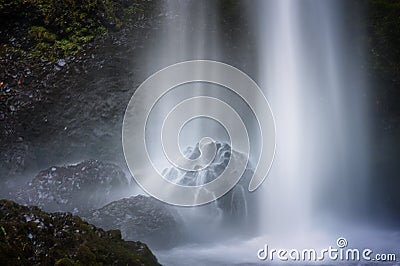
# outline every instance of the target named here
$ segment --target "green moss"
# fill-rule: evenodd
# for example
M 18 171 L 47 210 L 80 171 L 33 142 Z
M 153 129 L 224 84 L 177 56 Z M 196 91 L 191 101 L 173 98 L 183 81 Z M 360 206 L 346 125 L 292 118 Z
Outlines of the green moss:
M 80 263 L 84 265 L 88 265 L 88 266 L 92 264 L 93 266 L 92 262 L 96 261 L 96 255 L 85 245 L 81 245 L 78 249 L 76 258 Z
M 105 231 L 87 223 L 79 218 L 68 213 L 59 213 L 49 214 L 41 211 L 35 207 L 25 207 L 6 200 L 0 200 L 0 229 L 6 233 L 0 233 L 0 265 L 101 265 L 158 265 L 157 261 L 146 245 L 138 242 L 126 242 L 122 239 L 120 230 Z
M 127 1 L 121 0 L 66 0 L 62 1 L 44 0 L 28 0 L 20 1 L 14 0 L 0 3 L 0 32 L 5 27 L 9 27 L 15 23 L 17 29 L 5 29 L 10 31 L 10 36 L 21 29 L 21 25 L 27 26 L 26 33 L 27 40 L 30 48 L 28 52 L 35 57 L 40 57 L 49 59 L 72 55 L 81 50 L 83 45 L 93 40 L 98 36 L 104 35 L 111 31 L 118 30 L 122 28 L 130 22 L 140 17 L 140 15 L 145 10 L 138 7 L 144 3 L 138 0 Z
M 63 258 L 58 260 L 57 260 L 54 265 L 57 266 L 74 266 L 76 265 L 73 260 L 72 260 L 68 258 Z
M 62 39 L 63 40 L 59 40 L 55 41 L 54 46 L 55 47 L 57 51 L 61 52 L 61 55 L 70 54 L 75 54 L 82 49 L 82 47 L 76 40 Z
M 38 41 L 41 41 L 54 42 L 57 38 L 56 34 L 52 33 L 51 33 L 45 28 L 41 26 L 32 26 L 29 31 L 28 33 L 30 37 Z
M 2 225 L 1 227 L 2 232 L 5 238 L 6 236 L 7 238 L 7 234 L 4 227 Z

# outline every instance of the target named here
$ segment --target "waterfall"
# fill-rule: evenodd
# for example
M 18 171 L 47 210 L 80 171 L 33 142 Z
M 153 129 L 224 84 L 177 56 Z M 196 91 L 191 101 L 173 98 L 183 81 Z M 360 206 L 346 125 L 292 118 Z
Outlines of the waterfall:
M 344 42 L 350 31 L 344 21 L 347 10 L 344 1 L 300 1 L 282 0 L 280 1 L 260 1 L 252 11 L 258 13 L 256 21 L 259 31 L 259 54 L 260 58 L 259 79 L 275 114 L 277 137 L 277 148 L 275 161 L 268 180 L 264 185 L 261 198 L 265 224 L 264 232 L 278 234 L 302 232 L 309 232 L 317 227 L 333 213 L 338 222 L 350 213 L 356 215 L 356 210 L 366 205 L 365 185 L 368 180 L 367 170 L 368 160 L 368 126 L 364 102 L 367 89 L 363 75 L 359 68 L 360 60 Z
M 225 201 L 232 210 L 239 208 L 244 210 L 246 220 L 257 220 L 256 238 L 251 230 L 237 230 L 229 235 L 220 234 L 229 223 L 237 226 L 235 215 L 230 216 L 230 220 L 224 220 L 223 209 L 218 202 L 180 212 L 186 217 L 188 230 L 192 232 L 194 238 L 204 237 L 208 243 L 204 245 L 179 247 L 175 250 L 160 254 L 162 261 L 177 265 L 179 258 L 196 260 L 228 262 L 257 262 L 255 252 L 267 241 L 279 247 L 318 247 L 322 243 L 328 245 L 343 233 L 350 232 L 348 227 L 362 220 L 362 211 L 368 207 L 367 195 L 369 146 L 368 124 L 366 98 L 368 88 L 364 74 L 361 68 L 364 48 L 359 41 L 355 50 L 346 40 L 357 31 L 348 26 L 346 19 L 349 15 L 346 1 L 288 0 L 269 1 L 241 1 L 240 5 L 253 32 L 257 43 L 241 39 L 239 46 L 249 53 L 249 49 L 256 49 L 257 60 L 246 63 L 258 73 L 252 72 L 270 103 L 276 122 L 276 151 L 274 163 L 266 180 L 260 188 L 253 193 L 248 193 L 247 186 L 240 186 L 231 191 L 234 197 L 244 199 L 241 206 L 232 200 Z M 224 60 L 221 42 L 223 38 L 218 26 L 217 1 L 165 1 L 166 18 L 163 24 L 159 41 L 152 50 L 155 59 L 150 62 L 159 68 L 179 61 L 193 59 L 205 59 Z M 234 97 L 214 85 L 194 85 L 190 91 L 196 95 L 207 94 L 222 98 L 248 120 L 246 126 L 253 127 L 257 122 Z M 230 142 L 218 125 L 197 123 L 184 129 L 187 133 L 183 147 L 192 146 L 204 136 L 217 135 L 216 140 Z M 156 113 L 167 112 L 177 102 L 191 95 L 186 90 L 166 97 Z M 172 170 L 163 171 L 176 181 L 183 182 L 182 175 Z M 162 118 L 155 117 L 152 123 L 158 135 Z M 249 156 L 254 159 L 259 151 L 256 147 Z M 253 143 L 257 147 L 257 136 L 251 136 Z M 206 181 L 204 174 L 196 184 Z M 257 201 L 249 200 L 249 195 L 255 195 Z M 258 211 L 256 216 L 252 210 L 256 206 Z M 161 146 L 154 140 L 153 146 Z M 154 155 L 161 152 L 155 148 Z

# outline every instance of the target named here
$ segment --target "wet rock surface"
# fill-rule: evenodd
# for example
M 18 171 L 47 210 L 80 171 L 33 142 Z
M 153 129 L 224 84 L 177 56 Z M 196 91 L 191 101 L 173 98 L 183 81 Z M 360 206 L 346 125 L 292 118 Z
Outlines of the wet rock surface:
M 138 1 L 138 9 L 143 10 L 139 17 L 129 18 L 126 26 L 116 30 L 111 30 L 105 35 L 101 35 L 82 45 L 81 49 L 75 54 L 62 55 L 53 59 L 32 57 L 29 52 L 29 44 L 26 40 L 26 25 L 8 25 L 17 29 L 14 33 L 10 30 L 0 37 L 0 179 L 7 181 L 2 191 L 18 186 L 20 180 L 51 165 L 91 158 L 108 161 L 123 162 L 121 135 L 122 120 L 125 108 L 136 87 L 150 74 L 137 61 L 144 52 L 144 43 L 148 40 L 150 32 L 158 26 L 160 14 L 153 10 L 155 1 Z M 7 38 L 3 37 L 10 34 L 14 35 Z
M 92 225 L 69 213 L 46 213 L 35 207 L 26 207 L 7 200 L 0 200 L 0 265 L 7 265 L 159 265 L 155 257 L 144 243 L 139 242 L 127 241 L 122 240 L 120 231 L 116 230 L 110 231 L 105 231 Z
M 28 205 L 35 205 L 46 211 L 52 212 L 57 211 L 71 212 L 74 214 L 83 215 L 94 209 L 99 208 L 112 201 L 120 198 L 131 193 L 133 180 L 128 180 L 121 168 L 111 163 L 106 163 L 95 160 L 88 160 L 75 165 L 61 166 L 54 166 L 42 171 L 25 186 L 19 189 L 16 193 L 11 195 L 17 202 Z
M 225 229 L 230 229 L 237 230 L 238 228 L 245 229 L 245 232 L 254 231 L 257 226 L 256 222 L 257 218 L 258 203 L 255 193 L 248 192 L 248 185 L 254 173 L 251 163 L 249 163 L 235 187 L 223 196 L 216 200 L 216 204 L 211 204 L 205 205 L 205 208 L 216 209 L 213 213 L 220 213 L 223 225 Z M 193 186 L 206 184 L 218 178 L 226 169 L 230 161 L 235 166 L 239 159 L 244 162 L 248 161 L 245 155 L 231 149 L 230 144 L 223 142 L 216 142 L 216 146 L 217 150 L 214 158 L 210 165 L 199 171 L 189 171 L 179 170 L 175 168 L 168 168 L 163 171 L 164 177 L 172 182 L 182 185 Z M 183 154 L 188 158 L 193 159 L 197 158 L 200 154 L 199 144 L 198 143 L 193 147 L 187 147 Z M 234 166 L 230 173 L 233 175 L 237 173 L 237 170 Z
M 134 197 L 126 198 L 113 202 L 99 209 L 93 211 L 86 217 L 87 221 L 107 230 L 116 229 L 121 229 L 122 237 L 127 240 L 137 240 L 145 242 L 152 248 L 160 249 L 167 248 L 177 245 L 182 239 L 184 234 L 184 230 L 182 222 L 176 210 L 170 206 L 146 196 L 139 195 Z
M 163 172 L 164 177 L 173 182 L 182 185 L 192 186 L 205 184 L 210 182 L 214 180 L 223 173 L 227 166 L 231 158 L 235 159 L 239 159 L 246 160 L 240 153 L 235 152 L 233 157 L 230 145 L 226 143 L 216 142 L 216 153 L 214 158 L 210 165 L 200 171 L 185 171 L 174 168 L 165 169 Z M 184 152 L 184 155 L 189 159 L 195 159 L 199 157 L 201 153 L 199 146 L 199 142 L 193 147 L 187 147 Z M 207 150 L 211 143 L 204 146 L 203 149 Z
M 124 172 L 117 165 L 93 160 L 89 160 L 77 164 L 64 166 L 54 166 L 42 171 L 33 179 L 14 193 L 10 193 L 9 197 L 21 204 L 29 206 L 36 206 L 47 212 L 70 212 L 83 218 L 96 226 L 109 230 L 121 230 L 124 240 L 140 240 L 154 248 L 160 249 L 172 247 L 178 245 L 183 238 L 185 233 L 183 223 L 177 210 L 170 206 L 152 198 L 143 195 L 127 198 L 132 192 L 136 185 L 132 179 L 128 180 Z

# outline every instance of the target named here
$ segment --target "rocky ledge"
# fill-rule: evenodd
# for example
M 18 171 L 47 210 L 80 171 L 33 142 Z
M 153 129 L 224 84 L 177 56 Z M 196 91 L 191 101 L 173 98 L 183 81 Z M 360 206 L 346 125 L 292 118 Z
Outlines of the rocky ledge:
M 8 200 L 0 200 L 0 265 L 159 265 L 156 258 L 151 252 L 146 245 L 140 242 L 127 241 L 121 240 L 121 232 L 117 230 L 105 231 L 92 225 L 69 213 L 46 213 L 35 207 L 25 207 Z

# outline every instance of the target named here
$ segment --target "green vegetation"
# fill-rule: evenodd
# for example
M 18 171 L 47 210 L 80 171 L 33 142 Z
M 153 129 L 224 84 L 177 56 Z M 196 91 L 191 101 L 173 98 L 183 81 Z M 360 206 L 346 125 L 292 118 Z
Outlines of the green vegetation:
M 4 0 L 0 0 L 0 29 L 3 36 L 0 37 L 1 49 L 2 55 L 8 51 L 17 52 L 14 50 L 19 49 L 23 51 L 28 51 L 29 55 L 42 57 L 46 59 L 53 59 L 75 54 L 83 49 L 84 45 L 98 36 L 106 34 L 110 31 L 118 30 L 143 15 L 144 10 L 142 6 L 142 1 L 134 0 L 66 0 L 62 1 L 44 0 L 26 0 L 22 1 L 16 0 L 10 1 Z M 13 37 L 22 42 L 17 45 L 8 42 Z
M 119 230 L 105 231 L 92 225 L 69 213 L 60 213 L 48 214 L 35 207 L 25 207 L 8 200 L 0 200 L 0 265 L 53 265 L 158 265 L 157 260 L 145 244 L 139 242 L 123 241 Z

